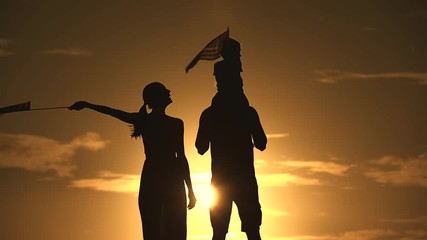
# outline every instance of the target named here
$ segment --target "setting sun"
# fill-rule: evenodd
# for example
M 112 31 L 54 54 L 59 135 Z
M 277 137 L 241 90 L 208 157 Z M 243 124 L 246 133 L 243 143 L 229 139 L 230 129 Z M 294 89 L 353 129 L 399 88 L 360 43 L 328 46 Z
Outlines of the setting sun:
M 0 240 L 142 240 L 142 224 L 138 202 L 142 168 L 146 166 L 147 152 L 141 139 L 132 139 L 130 125 L 86 109 L 79 113 L 65 109 L 80 100 L 132 113 L 138 112 L 142 105 L 141 91 L 150 82 L 159 82 L 169 89 L 171 102 L 164 111 L 169 117 L 181 119 L 184 124 L 183 143 L 196 199 L 195 207 L 187 211 L 187 240 L 212 240 L 210 209 L 216 202 L 215 190 L 211 186 L 212 156 L 211 149 L 201 156 L 195 145 L 202 112 L 209 106 L 218 91 L 214 65 L 222 58 L 211 61 L 199 61 L 187 74 L 185 68 L 211 40 L 229 28 L 229 36 L 240 43 L 243 92 L 258 114 L 269 143 L 264 151 L 254 150 L 253 157 L 262 213 L 261 235 L 263 240 L 427 240 L 427 59 L 427 1 L 348 0 L 298 1 L 283 0 L 147 1 L 112 1 L 2 0 L 0 4 L 0 194 Z M 241 231 L 241 221 L 238 209 L 234 203 L 226 240 L 248 239 Z M 3 112 L 10 105 L 31 101 L 31 111 Z M 32 111 L 38 108 L 63 106 L 63 110 Z
M 196 184 L 198 185 L 194 185 L 194 189 L 197 199 L 197 203 L 198 203 L 200 207 L 207 208 L 208 208 L 212 207 L 215 203 L 215 193 L 214 189 L 209 185 L 211 184 Z
M 208 208 L 212 206 L 215 202 L 215 192 L 210 183 L 211 177 L 211 173 L 209 172 L 204 172 L 200 173 L 196 173 L 191 175 L 192 179 L 193 179 L 194 185 L 193 187 L 197 198 L 197 203 L 199 207 Z

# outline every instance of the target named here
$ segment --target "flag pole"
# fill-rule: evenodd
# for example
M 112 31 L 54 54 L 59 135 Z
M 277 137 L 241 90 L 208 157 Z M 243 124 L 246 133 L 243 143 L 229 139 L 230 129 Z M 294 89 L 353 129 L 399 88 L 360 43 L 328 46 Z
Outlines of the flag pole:
M 26 111 L 32 111 L 47 110 L 62 109 L 66 109 L 69 107 L 67 106 L 60 106 L 58 107 L 51 107 L 39 108 L 29 109 Z

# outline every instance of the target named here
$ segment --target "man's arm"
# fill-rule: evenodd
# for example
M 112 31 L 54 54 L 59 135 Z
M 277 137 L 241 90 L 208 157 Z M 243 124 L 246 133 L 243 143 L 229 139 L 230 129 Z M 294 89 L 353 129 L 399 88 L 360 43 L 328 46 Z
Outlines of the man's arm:
M 256 148 L 262 151 L 266 149 L 267 139 L 266 135 L 262 127 L 257 111 L 253 108 L 251 106 L 251 131 L 254 144 Z
M 210 116 L 210 112 L 209 108 L 202 112 L 202 113 L 200 118 L 198 131 L 195 144 L 199 154 L 203 155 L 209 148 L 209 145 L 211 137 L 211 129 Z

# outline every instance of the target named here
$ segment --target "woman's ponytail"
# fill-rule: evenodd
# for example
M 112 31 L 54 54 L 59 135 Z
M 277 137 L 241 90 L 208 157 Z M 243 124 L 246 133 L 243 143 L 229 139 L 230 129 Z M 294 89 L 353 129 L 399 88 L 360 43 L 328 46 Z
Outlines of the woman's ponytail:
M 147 104 L 144 103 L 142 107 L 140 108 L 136 122 L 133 124 L 132 128 L 132 132 L 131 137 L 133 138 L 137 138 L 141 136 L 143 128 L 144 122 L 148 114 L 147 109 Z

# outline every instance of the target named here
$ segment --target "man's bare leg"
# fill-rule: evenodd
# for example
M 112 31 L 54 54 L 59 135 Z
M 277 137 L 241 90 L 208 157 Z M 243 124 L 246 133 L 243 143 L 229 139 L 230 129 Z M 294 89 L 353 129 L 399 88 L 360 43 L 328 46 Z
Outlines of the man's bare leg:
M 253 231 L 247 231 L 246 233 L 248 240 L 261 240 L 261 238 L 259 230 L 255 230 Z

